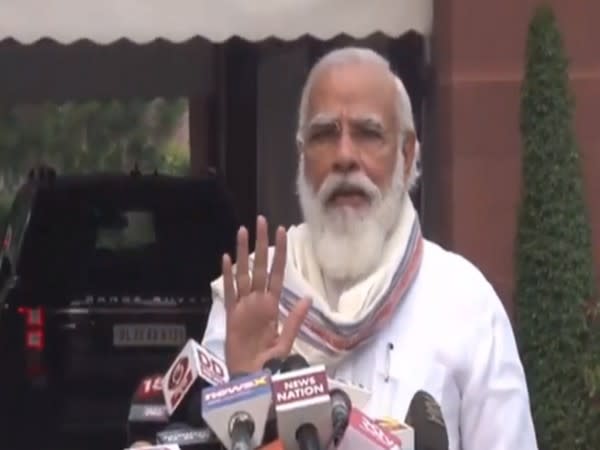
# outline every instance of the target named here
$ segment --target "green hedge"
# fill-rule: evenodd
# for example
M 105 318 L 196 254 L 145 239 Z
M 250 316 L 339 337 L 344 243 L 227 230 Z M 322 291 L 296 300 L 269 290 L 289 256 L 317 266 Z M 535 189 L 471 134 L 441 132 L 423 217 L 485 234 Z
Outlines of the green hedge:
M 600 423 L 591 399 L 596 381 L 588 375 L 598 366 L 598 335 L 586 314 L 586 306 L 596 298 L 590 227 L 586 211 L 579 153 L 573 126 L 574 100 L 569 88 L 568 63 L 556 19 L 550 7 L 544 6 L 537 10 L 530 24 L 526 50 L 526 68 L 522 91 L 520 122 L 523 148 L 523 195 L 519 218 L 517 246 L 517 281 L 516 298 L 519 344 L 528 379 L 540 450 L 587 450 L 600 449 Z

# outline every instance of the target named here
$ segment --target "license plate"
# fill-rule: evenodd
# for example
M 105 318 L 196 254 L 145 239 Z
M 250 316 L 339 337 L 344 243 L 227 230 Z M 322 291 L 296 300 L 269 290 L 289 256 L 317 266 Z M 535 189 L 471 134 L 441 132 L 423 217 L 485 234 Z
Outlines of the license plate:
M 118 324 L 113 326 L 113 343 L 115 347 L 174 347 L 183 345 L 186 340 L 186 329 L 184 325 L 159 324 Z

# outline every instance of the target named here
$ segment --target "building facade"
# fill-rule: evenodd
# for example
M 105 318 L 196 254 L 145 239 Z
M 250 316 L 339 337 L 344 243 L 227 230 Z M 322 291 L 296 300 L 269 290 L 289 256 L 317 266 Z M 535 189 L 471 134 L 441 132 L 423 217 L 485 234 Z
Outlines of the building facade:
M 514 249 L 521 184 L 521 146 L 519 130 L 520 88 L 524 70 L 526 36 L 529 20 L 538 1 L 479 2 L 472 0 L 441 1 L 435 2 L 433 43 L 433 62 L 435 73 L 431 114 L 433 118 L 427 180 L 428 202 L 425 213 L 431 237 L 475 262 L 491 280 L 509 310 L 513 312 L 514 278 Z M 588 205 L 592 227 L 597 279 L 600 280 L 600 178 L 596 174 L 600 167 L 600 129 L 597 118 L 600 107 L 600 52 L 596 43 L 600 41 L 600 29 L 595 22 L 600 16 L 600 2 L 593 0 L 572 1 L 555 0 L 548 2 L 554 7 L 570 59 L 570 79 L 576 99 L 575 126 L 582 156 Z
M 100 2 L 53 1 L 53 12 L 41 13 L 39 1 L 23 0 L 15 7 L 0 7 L 0 63 L 0 97 L 4 103 L 166 96 L 189 97 L 191 160 L 195 173 L 213 167 L 222 174 L 233 195 L 241 220 L 252 227 L 256 213 L 266 213 L 273 225 L 294 223 L 300 219 L 295 197 L 296 154 L 294 140 L 299 92 L 312 63 L 329 48 L 350 44 L 367 45 L 386 55 L 409 89 L 423 147 L 423 179 L 416 197 L 426 236 L 472 260 L 491 281 L 509 311 L 513 312 L 514 280 L 514 246 L 520 197 L 521 145 L 519 131 L 520 88 L 523 75 L 527 26 L 538 0 L 506 0 L 498 3 L 475 0 L 382 0 L 368 12 L 363 0 L 321 2 L 274 2 L 250 12 L 243 1 L 217 2 L 181 2 L 160 13 L 158 3 L 140 3 L 142 11 L 123 11 L 118 0 Z M 552 0 L 571 61 L 571 79 L 576 98 L 575 125 L 583 158 L 587 199 L 592 223 L 597 272 L 600 280 L 600 180 L 595 173 L 600 167 L 600 129 L 597 112 L 600 104 L 600 26 L 600 2 L 596 0 Z M 111 14 L 119 14 L 118 20 L 109 20 Z M 178 17 L 162 20 L 167 13 Z M 315 37 L 303 36 L 302 29 Z

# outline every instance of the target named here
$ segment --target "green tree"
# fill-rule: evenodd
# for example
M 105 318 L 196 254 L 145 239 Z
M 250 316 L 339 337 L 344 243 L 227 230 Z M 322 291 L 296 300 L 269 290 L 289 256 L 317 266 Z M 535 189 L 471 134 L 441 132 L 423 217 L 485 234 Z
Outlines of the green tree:
M 516 300 L 519 343 L 527 375 L 540 450 L 558 449 L 587 450 L 600 448 L 598 437 L 599 422 L 591 400 L 595 380 L 590 376 L 598 362 L 596 330 L 586 314 L 586 307 L 596 297 L 590 228 L 586 211 L 579 153 L 573 126 L 574 99 L 569 87 L 568 64 L 560 32 L 551 7 L 543 6 L 537 10 L 530 24 L 526 50 L 526 68 L 522 91 L 520 124 L 523 148 L 523 195 L 519 218 L 517 246 L 517 279 Z
M 185 102 L 159 99 L 151 102 L 140 100 L 124 102 L 117 101 L 56 104 L 26 105 L 0 109 L 0 161 L 4 186 L 9 189 L 18 184 L 31 166 L 42 161 L 51 163 L 63 172 L 84 172 L 104 170 L 121 170 L 133 167 L 135 162 L 150 169 L 161 169 L 166 146 L 185 110 Z
M 42 162 L 52 164 L 60 173 L 131 170 L 136 164 L 143 170 L 157 170 L 168 173 L 185 174 L 189 169 L 189 159 L 170 141 L 185 112 L 185 101 L 157 99 L 153 101 L 136 100 L 124 102 L 117 101 L 52 104 L 0 106 L 0 226 L 11 203 L 14 190 L 21 184 L 28 171 L 32 166 Z

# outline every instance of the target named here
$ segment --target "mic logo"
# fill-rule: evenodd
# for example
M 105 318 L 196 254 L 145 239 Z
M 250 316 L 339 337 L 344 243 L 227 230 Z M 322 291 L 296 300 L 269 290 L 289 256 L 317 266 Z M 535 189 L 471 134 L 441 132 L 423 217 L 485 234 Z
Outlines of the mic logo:
M 210 429 L 205 428 L 203 429 L 193 430 L 177 432 L 170 433 L 166 432 L 161 435 L 161 439 L 162 439 L 164 443 L 175 443 L 179 444 L 186 443 L 197 443 L 194 441 L 199 441 L 203 442 L 211 440 L 212 437 Z
M 188 371 L 189 367 L 189 360 L 186 355 L 178 360 L 174 368 L 171 373 L 169 378 L 168 385 L 169 389 L 174 389 L 178 387 L 182 383 L 184 376 Z
M 193 380 L 192 373 L 190 369 L 189 358 L 184 354 L 176 363 L 170 374 L 167 384 L 169 390 L 172 391 L 171 400 L 171 404 L 178 404 L 180 400 Z
M 199 345 L 196 349 L 202 375 L 206 379 L 211 380 L 212 385 L 224 383 L 228 377 L 226 369 L 223 367 L 223 363 L 216 358 Z
M 227 397 L 232 397 L 236 395 L 255 388 L 255 387 L 268 386 L 268 375 L 262 375 L 260 377 L 235 384 L 231 383 L 225 387 L 212 390 L 208 390 L 205 394 L 204 400 L 208 402 Z
M 142 380 L 138 392 L 138 397 L 143 398 L 153 397 L 162 392 L 162 386 L 163 376 L 155 376 L 153 377 L 148 377 Z
M 161 407 L 157 406 L 148 406 L 144 408 L 144 412 L 143 413 L 146 418 L 160 417 L 164 417 L 166 414 L 165 409 Z
M 318 372 L 311 374 L 303 375 L 292 378 L 282 380 L 278 380 L 273 383 L 273 390 L 275 398 L 275 403 L 279 405 L 292 402 L 321 396 L 328 395 L 327 375 L 323 372 Z

